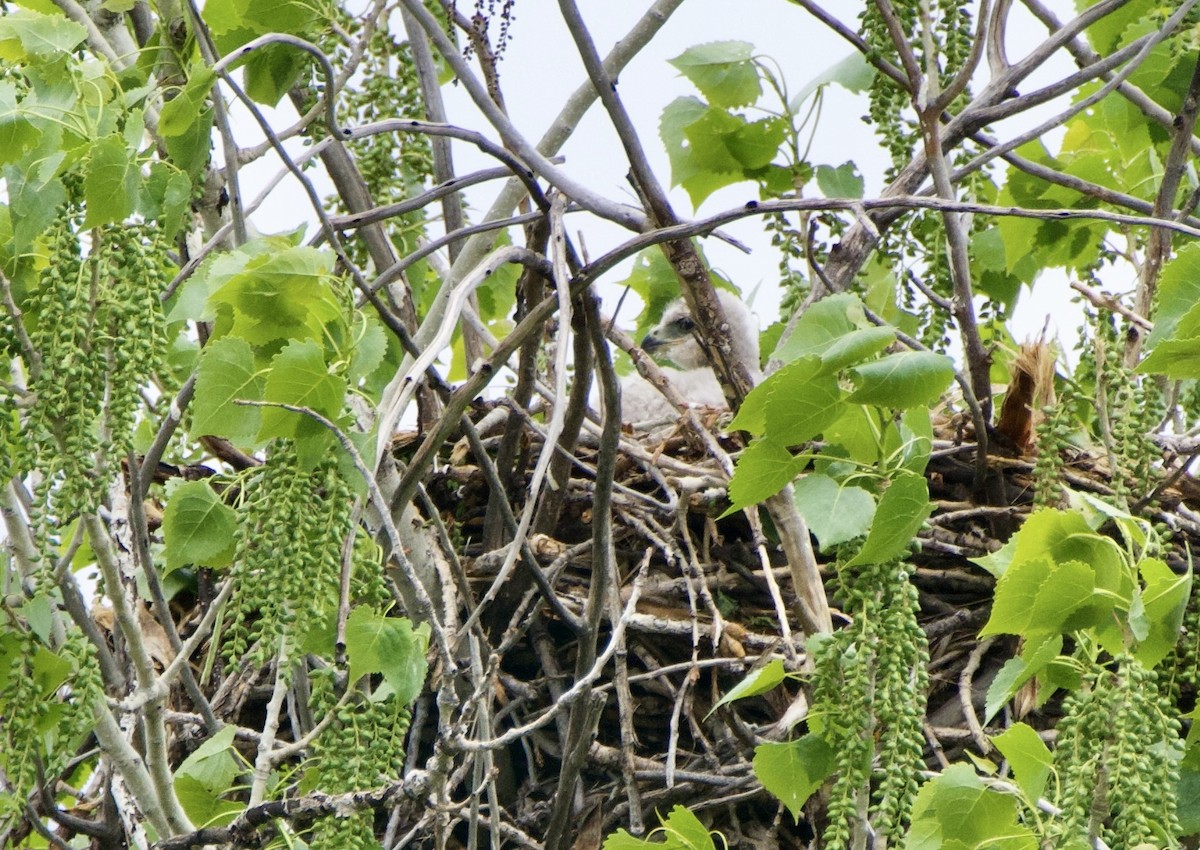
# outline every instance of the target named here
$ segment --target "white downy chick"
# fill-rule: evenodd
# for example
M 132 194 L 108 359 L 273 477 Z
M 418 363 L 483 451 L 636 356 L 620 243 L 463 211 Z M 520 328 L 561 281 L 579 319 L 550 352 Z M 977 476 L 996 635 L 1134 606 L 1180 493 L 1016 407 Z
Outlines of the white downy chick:
M 641 346 L 648 354 L 671 361 L 678 368 L 664 367 L 663 371 L 670 382 L 691 405 L 703 407 L 725 408 L 726 401 L 715 373 L 697 338 L 696 325 L 684 301 L 680 298 L 667 307 L 659 324 L 650 331 L 641 342 Z M 732 358 L 745 364 L 755 382 L 760 378 L 758 330 L 756 320 L 736 293 L 719 288 L 716 292 L 723 314 L 728 323 Z M 676 410 L 658 390 L 635 372 L 622 380 L 622 418 L 624 422 L 634 423 L 676 416 Z

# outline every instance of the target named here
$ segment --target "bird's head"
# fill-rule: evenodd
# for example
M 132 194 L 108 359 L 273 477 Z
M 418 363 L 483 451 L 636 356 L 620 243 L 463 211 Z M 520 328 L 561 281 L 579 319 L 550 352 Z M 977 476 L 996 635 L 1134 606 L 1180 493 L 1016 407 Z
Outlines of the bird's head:
M 665 310 L 661 320 L 642 340 L 641 348 L 653 357 L 669 359 L 680 369 L 695 369 L 710 366 L 710 362 L 699 342 L 696 324 L 685 302 L 681 299 L 672 302 Z M 757 372 L 759 367 L 758 335 L 754 320 L 746 306 L 735 293 L 719 288 L 716 292 L 724 316 L 729 325 L 729 332 L 734 356 L 745 361 L 752 372 Z

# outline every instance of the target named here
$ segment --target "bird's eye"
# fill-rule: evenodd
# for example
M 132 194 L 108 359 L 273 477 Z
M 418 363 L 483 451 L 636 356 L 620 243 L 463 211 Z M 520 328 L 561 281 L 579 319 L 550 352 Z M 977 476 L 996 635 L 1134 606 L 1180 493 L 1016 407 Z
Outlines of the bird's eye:
M 684 316 L 677 319 L 674 323 L 679 330 L 685 333 L 691 332 L 695 327 L 694 320 L 688 316 Z

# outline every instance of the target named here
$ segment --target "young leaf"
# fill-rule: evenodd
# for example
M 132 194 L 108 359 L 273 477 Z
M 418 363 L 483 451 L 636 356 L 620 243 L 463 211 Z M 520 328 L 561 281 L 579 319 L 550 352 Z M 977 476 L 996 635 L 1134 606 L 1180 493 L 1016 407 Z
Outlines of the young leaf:
M 1043 796 L 1053 765 L 1053 758 L 1049 750 L 1036 731 L 1026 724 L 1019 721 L 1001 734 L 990 738 L 1009 762 L 1016 782 L 1030 802 L 1034 802 Z
M 233 323 L 230 333 L 258 346 L 280 339 L 323 339 L 325 324 L 342 318 L 342 310 L 328 283 L 332 255 L 308 247 L 295 247 L 254 257 L 248 261 L 243 272 L 235 275 L 211 296 L 212 300 L 232 307 Z
M 1037 850 L 1037 842 L 1030 830 L 1017 822 L 1017 799 L 1014 795 L 1001 793 L 987 788 L 971 767 L 965 764 L 955 764 L 922 786 L 912 810 L 912 826 L 905 846 L 906 850 L 937 850 L 953 840 L 955 848 L 989 848 L 1003 846 L 1004 850 Z M 997 836 L 1004 836 L 1002 845 L 997 842 Z
M 1054 562 L 1047 559 L 1031 559 L 1012 564 L 997 584 L 991 615 L 980 636 L 996 634 L 1027 635 L 1037 633 L 1069 631 L 1073 625 L 1091 625 L 1092 604 L 1095 591 L 1095 574 L 1087 564 L 1079 561 Z
M 842 390 L 834 376 L 817 373 L 808 367 L 810 360 L 806 358 L 781 369 L 777 374 L 781 376 L 778 386 L 768 397 L 765 404 L 765 435 L 785 445 L 797 445 L 811 440 L 840 417 L 844 407 Z
M 1190 571 L 1184 575 L 1178 575 L 1162 560 L 1149 557 L 1141 562 L 1138 569 L 1145 587 L 1140 595 L 1147 629 L 1146 637 L 1141 638 L 1134 655 L 1148 669 L 1156 665 L 1172 652 L 1179 638 L 1184 612 L 1191 593 L 1192 575 Z
M 818 185 L 824 195 L 828 198 L 861 198 L 864 190 L 864 179 L 853 162 L 847 162 L 835 168 L 827 165 L 818 165 L 815 174 Z
M 33 59 L 50 59 L 70 52 L 87 38 L 87 31 L 85 27 L 63 16 L 47 15 L 28 10 L 8 10 L 0 18 L 0 59 L 15 63 Z
M 867 534 L 876 512 L 876 504 L 871 494 L 859 487 L 839 484 L 827 475 L 813 473 L 804 476 L 795 482 L 794 487 L 796 505 L 812 532 L 817 538 L 822 551 L 829 551 L 832 547 Z
M 984 723 L 989 722 L 1017 692 L 1024 684 L 1048 666 L 1061 653 L 1064 641 L 1061 633 L 1032 635 L 1026 639 L 1020 655 L 1009 659 L 1005 663 L 988 688 L 986 696 Z
M 425 653 L 428 643 L 429 628 L 426 624 L 414 629 L 412 622 L 405 618 L 387 617 L 378 614 L 367 606 L 359 606 L 350 613 L 346 626 L 346 641 L 350 681 L 356 681 L 364 675 L 372 673 L 382 673 L 403 704 L 410 704 L 420 693 L 427 671 Z
M 1200 301 L 1200 243 L 1190 242 L 1181 247 L 1177 253 L 1163 265 L 1160 276 L 1156 308 L 1153 316 L 1154 326 L 1146 344 L 1152 349 L 1161 342 L 1173 337 L 1177 326 L 1183 316 L 1193 310 Z
M 910 473 L 903 473 L 896 476 L 880 499 L 870 531 L 861 550 L 846 566 L 853 566 L 888 562 L 907 551 L 916 533 L 934 508 L 929 501 L 927 484 L 923 476 Z
M 163 516 L 164 552 L 167 572 L 187 564 L 216 568 L 228 566 L 232 561 L 237 520 L 236 512 L 220 500 L 207 481 L 186 481 L 168 488 L 169 498 Z
M 207 110 L 205 105 L 209 92 L 216 80 L 216 73 L 201 62 L 197 62 L 190 68 L 188 82 L 175 96 L 164 104 L 160 114 L 158 133 L 165 138 L 182 137 L 195 127 Z
M 929 405 L 941 397 L 954 375 L 953 361 L 947 356 L 926 351 L 908 351 L 886 356 L 879 360 L 857 367 L 851 370 L 858 388 L 848 397 L 851 402 L 877 405 L 899 409 Z
M 602 850 L 716 850 L 716 846 L 710 833 L 693 813 L 681 805 L 675 805 L 658 829 L 652 831 L 646 839 L 639 839 L 629 834 L 624 828 L 606 838 L 602 846 Z
M 762 91 L 758 70 L 752 60 L 754 47 L 750 43 L 739 41 L 724 41 L 693 46 L 669 62 L 695 85 L 709 102 L 716 106 L 726 108 L 745 106 L 755 103 Z
M 857 296 L 846 293 L 839 293 L 823 299 L 813 305 L 801 316 L 792 334 L 776 351 L 773 356 L 787 363 L 809 355 L 821 356 L 840 338 L 866 324 L 862 303 Z
M 311 340 L 293 340 L 274 357 L 266 380 L 263 395 L 264 400 L 307 408 L 330 419 L 336 419 L 341 412 L 346 392 L 345 378 L 329 373 L 320 345 Z M 263 412 L 260 439 L 275 437 L 294 437 L 304 417 L 300 414 L 278 408 L 266 408 Z
M 84 226 L 91 227 L 123 220 L 132 212 L 140 181 L 140 173 L 136 161 L 132 158 L 122 135 L 112 134 L 94 142 L 91 147 L 84 180 L 84 192 L 87 209 Z
M 754 441 L 742 452 L 729 485 L 729 497 L 732 503 L 723 516 L 728 516 L 750 505 L 763 501 L 783 489 L 802 471 L 807 461 L 793 456 L 786 447 L 766 436 Z
M 710 710 L 709 715 L 722 706 L 737 700 L 761 694 L 771 690 L 780 684 L 788 676 L 780 659 L 773 659 L 764 666 L 752 672 L 718 701 Z
M 764 788 L 779 799 L 798 823 L 803 804 L 835 770 L 834 750 L 820 737 L 811 733 L 797 740 L 784 743 L 765 743 L 756 747 L 753 762 L 754 773 L 762 783 Z
M 830 345 L 820 355 L 822 372 L 832 374 L 842 369 L 862 362 L 881 352 L 895 341 L 895 330 L 889 327 L 869 327 L 851 330 L 834 338 Z
M 254 440 L 259 430 L 261 417 L 260 408 L 235 404 L 237 399 L 262 400 L 263 377 L 255 370 L 253 351 L 245 340 L 234 337 L 223 337 L 210 342 L 202 351 L 197 376 L 195 397 L 191 407 L 192 415 L 192 433 L 196 436 L 211 434 L 226 437 L 238 444 L 247 444 Z

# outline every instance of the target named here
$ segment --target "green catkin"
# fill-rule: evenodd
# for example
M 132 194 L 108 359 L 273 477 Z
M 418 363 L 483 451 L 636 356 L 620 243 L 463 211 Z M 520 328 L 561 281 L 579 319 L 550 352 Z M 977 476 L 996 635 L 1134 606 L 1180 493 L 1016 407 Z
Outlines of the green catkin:
M 0 827 L 10 818 L 23 818 L 25 813 L 21 804 L 35 789 L 39 772 L 51 782 L 65 770 L 77 747 L 94 726 L 93 708 L 103 697 L 103 689 L 93 648 L 79 631 L 69 631 L 64 645 L 57 654 L 41 644 L 31 631 L 11 627 L 0 632 L 0 726 L 0 775 L 8 785 L 0 793 Z M 63 661 L 73 671 L 65 683 L 49 694 L 45 677 Z
M 303 470 L 293 444 L 280 441 L 273 446 L 266 463 L 245 482 L 233 571 L 234 591 L 230 606 L 232 617 L 224 649 L 228 658 L 240 658 L 253 648 L 252 663 L 263 663 L 278 650 L 280 639 L 293 640 L 322 619 L 337 603 L 344 540 L 351 530 L 350 522 L 354 499 L 348 485 L 339 474 L 335 457 L 322 458 L 312 470 Z
M 1157 674 L 1128 655 L 1113 660 L 1115 669 L 1097 668 L 1086 677 L 1082 688 L 1064 699 L 1064 716 L 1059 725 L 1054 761 L 1060 778 L 1059 805 L 1063 814 L 1051 825 L 1052 837 L 1065 841 L 1091 840 L 1099 834 L 1113 850 L 1129 850 L 1143 844 L 1174 847 L 1179 829 L 1174 793 L 1165 792 L 1178 782 L 1177 762 L 1181 753 L 1180 725 L 1158 682 Z
M 141 403 L 140 392 L 158 372 L 165 356 L 166 332 L 160 297 L 168 282 L 163 262 L 165 247 L 158 228 L 148 223 L 114 226 L 104 229 L 101 316 L 102 341 L 108 365 L 109 397 L 107 420 L 112 453 L 119 458 L 129 450 L 137 411 Z
M 1049 508 L 1058 508 L 1063 500 L 1062 475 L 1066 466 L 1064 452 L 1070 448 L 1073 423 L 1073 394 L 1068 388 L 1060 397 L 1057 403 L 1043 409 L 1043 417 L 1035 428 L 1037 452 L 1033 474 L 1034 496 L 1034 509 Z
M 851 624 L 830 638 L 814 657 L 816 669 L 813 713 L 821 733 L 835 753 L 837 772 L 830 794 L 828 809 L 829 825 L 823 837 L 827 849 L 849 847 L 854 823 L 860 820 L 861 804 L 869 793 L 869 819 L 876 834 L 901 841 L 918 788 L 924 744 L 923 727 L 928 680 L 927 673 L 928 652 L 924 633 L 917 622 L 917 594 L 902 563 L 892 563 L 840 569 L 839 576 L 847 612 L 853 618 Z M 873 769 L 879 781 L 872 783 Z
M 402 704 L 394 693 L 369 695 L 360 691 L 353 692 L 341 706 L 335 708 L 330 669 L 312 674 L 314 703 L 322 715 L 334 710 L 333 721 L 318 738 L 313 747 L 311 768 L 317 772 L 319 790 L 331 794 L 374 789 L 395 782 L 402 773 L 405 753 L 404 743 L 411 721 L 410 707 Z M 366 810 L 344 817 L 330 816 L 319 819 L 314 826 L 308 842 L 312 848 L 351 848 L 355 850 L 377 850 L 379 845 L 374 832 L 374 811 Z

